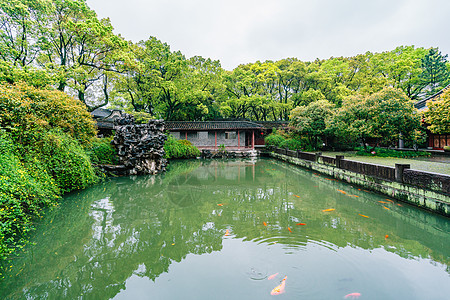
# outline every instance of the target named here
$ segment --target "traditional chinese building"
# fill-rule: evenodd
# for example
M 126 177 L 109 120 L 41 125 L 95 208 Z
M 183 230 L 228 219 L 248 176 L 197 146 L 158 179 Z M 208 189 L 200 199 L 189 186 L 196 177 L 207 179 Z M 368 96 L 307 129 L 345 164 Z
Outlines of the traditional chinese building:
M 427 131 L 428 139 L 427 144 L 429 148 L 437 149 L 442 150 L 444 146 L 450 146 L 450 133 L 445 133 L 437 134 L 431 133 L 428 129 Z M 419 111 L 424 111 L 428 109 L 427 104 L 428 102 L 433 101 L 439 100 L 442 94 L 449 89 L 450 89 L 450 85 L 447 85 L 446 87 L 437 93 L 425 99 L 419 101 L 414 104 L 415 108 Z M 425 123 L 424 126 L 428 126 Z
M 114 121 L 118 118 L 122 117 L 122 112 L 119 110 L 114 110 L 102 108 L 98 108 L 91 112 L 91 115 L 96 122 L 98 132 L 98 136 L 109 136 L 113 134 L 114 126 Z
M 252 150 L 266 146 L 263 139 L 276 128 L 281 128 L 287 126 L 288 122 L 282 121 L 253 122 L 244 120 L 234 120 L 230 121 L 166 121 L 166 128 L 175 138 L 188 140 L 199 149 L 217 150 L 222 145 L 228 150 L 239 151 Z
M 222 144 L 226 150 L 252 150 L 256 147 L 264 145 L 264 127 L 260 124 L 248 121 L 167 121 L 165 126 L 175 138 L 188 140 L 199 149 L 209 149 L 213 150 L 218 149 Z

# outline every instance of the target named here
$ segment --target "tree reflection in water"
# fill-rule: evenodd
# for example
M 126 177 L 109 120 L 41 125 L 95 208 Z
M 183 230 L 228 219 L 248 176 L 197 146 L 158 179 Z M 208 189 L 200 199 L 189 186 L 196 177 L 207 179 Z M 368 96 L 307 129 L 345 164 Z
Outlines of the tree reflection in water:
M 167 174 L 113 179 L 100 185 L 67 196 L 61 206 L 48 214 L 39 226 L 33 239 L 36 245 L 28 247 L 24 256 L 14 260 L 14 267 L 0 287 L 6 298 L 55 299 L 85 297 L 91 299 L 111 299 L 125 288 L 126 280 L 134 274 L 154 280 L 169 269 L 170 263 L 182 261 L 189 254 L 200 255 L 222 250 L 225 230 L 232 229 L 233 238 L 269 244 L 276 242 L 285 246 L 286 252 L 301 248 L 312 242 L 331 249 L 350 246 L 366 249 L 383 248 L 400 256 L 428 258 L 448 266 L 450 237 L 448 220 L 411 207 L 393 205 L 389 211 L 380 209 L 378 196 L 338 182 L 326 180 L 321 176 L 272 160 L 260 160 L 196 161 L 172 162 Z M 352 197 L 336 192 L 338 188 L 360 197 Z M 295 226 L 299 222 L 308 222 L 302 232 Z M 326 208 L 336 208 L 333 213 L 321 212 Z M 370 219 L 361 218 L 358 213 L 370 214 Z M 391 248 L 385 234 L 396 244 Z M 287 227 L 294 228 L 294 235 L 288 231 Z

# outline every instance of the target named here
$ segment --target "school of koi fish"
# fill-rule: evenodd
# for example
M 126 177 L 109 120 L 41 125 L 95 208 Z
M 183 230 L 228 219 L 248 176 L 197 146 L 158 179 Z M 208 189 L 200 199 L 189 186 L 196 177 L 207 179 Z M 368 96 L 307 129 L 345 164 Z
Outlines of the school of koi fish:
M 287 276 L 285 276 L 280 283 L 280 284 L 273 288 L 270 294 L 273 295 L 279 295 L 285 293 L 286 282 Z M 345 299 L 356 299 L 360 297 L 362 293 L 354 292 L 344 296 Z M 351 195 L 346 192 L 342 190 L 337 189 L 337 191 L 345 195 L 352 197 L 360 197 L 356 195 Z M 395 204 L 393 200 L 385 199 L 388 201 L 378 201 L 379 203 L 386 204 Z M 267 277 L 268 280 L 272 280 L 280 274 L 277 272 Z M 322 212 L 331 212 L 337 210 L 333 208 L 323 209 Z M 229 229 L 226 229 L 225 236 L 229 236 L 230 234 Z M 296 225 L 301 226 L 305 226 L 307 223 L 296 223 Z M 369 216 L 361 214 L 357 214 L 360 216 L 366 218 L 370 218 Z M 263 226 L 268 226 L 268 222 L 262 221 Z M 288 226 L 287 229 L 290 233 L 293 233 L 292 229 Z M 298 195 L 292 194 L 294 197 L 301 198 Z M 381 206 L 387 210 L 391 209 L 385 206 Z M 385 235 L 385 239 L 389 239 L 389 235 Z M 221 203 L 217 206 L 222 206 L 225 205 Z M 401 206 L 399 203 L 395 205 Z M 362 189 L 357 189 L 360 190 Z

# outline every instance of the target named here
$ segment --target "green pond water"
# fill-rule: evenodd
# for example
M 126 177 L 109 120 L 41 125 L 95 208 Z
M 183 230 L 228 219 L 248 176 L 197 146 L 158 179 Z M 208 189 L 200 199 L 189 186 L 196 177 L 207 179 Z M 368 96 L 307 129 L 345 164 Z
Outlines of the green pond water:
M 116 178 L 83 191 L 68 195 L 60 206 L 47 214 L 37 228 L 25 253 L 12 261 L 12 267 L 0 284 L 0 299 L 331 299 L 382 299 L 450 299 L 450 223 L 449 219 L 394 201 L 389 201 L 384 197 L 275 160 L 173 161 L 169 171 L 162 175 Z M 284 279 L 284 293 L 271 296 L 271 291 Z M 269 280 L 269 276 L 277 273 L 274 279 Z

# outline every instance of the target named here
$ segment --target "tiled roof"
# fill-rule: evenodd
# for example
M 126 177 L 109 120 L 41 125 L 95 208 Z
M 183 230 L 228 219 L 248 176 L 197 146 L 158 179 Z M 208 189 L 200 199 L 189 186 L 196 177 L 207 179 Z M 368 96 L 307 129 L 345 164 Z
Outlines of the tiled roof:
M 428 106 L 426 105 L 428 101 L 433 101 L 438 100 L 438 99 L 440 96 L 442 94 L 447 90 L 450 88 L 450 84 L 448 85 L 440 91 L 433 95 L 428 97 L 425 99 L 418 101 L 415 104 L 414 102 L 414 107 L 419 110 L 424 109 Z
M 109 109 L 102 108 L 98 108 L 91 112 L 91 115 L 95 118 L 105 118 L 111 115 L 113 111 Z
M 187 130 L 185 131 L 194 130 L 228 130 L 243 129 L 241 130 L 248 129 L 261 129 L 264 127 L 258 123 L 247 121 L 188 121 L 165 121 L 165 127 L 169 130 Z
M 285 127 L 290 123 L 287 121 L 257 121 L 257 123 L 262 125 L 264 128 L 269 129 L 284 127 Z

